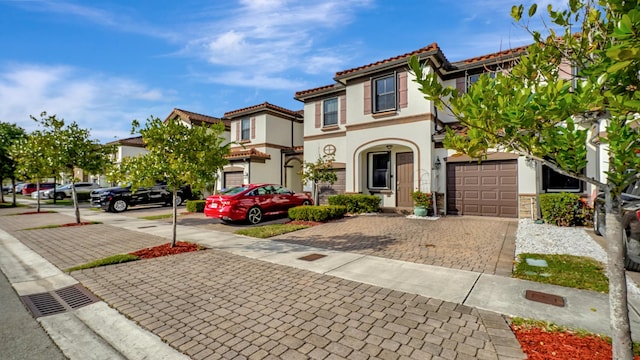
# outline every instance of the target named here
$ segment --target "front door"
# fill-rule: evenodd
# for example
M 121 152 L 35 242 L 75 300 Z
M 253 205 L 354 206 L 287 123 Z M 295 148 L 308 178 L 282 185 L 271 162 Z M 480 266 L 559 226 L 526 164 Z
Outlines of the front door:
M 411 198 L 411 194 L 414 185 L 413 156 L 412 152 L 396 153 L 396 197 L 397 207 L 413 207 L 413 202 Z

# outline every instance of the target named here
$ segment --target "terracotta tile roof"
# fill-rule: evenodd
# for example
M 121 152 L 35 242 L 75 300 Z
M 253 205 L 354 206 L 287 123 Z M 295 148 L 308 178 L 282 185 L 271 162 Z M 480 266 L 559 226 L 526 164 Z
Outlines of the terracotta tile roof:
M 227 159 L 246 158 L 252 158 L 271 159 L 270 155 L 259 151 L 254 148 L 250 148 L 252 149 L 240 150 L 232 150 L 230 154 L 224 157 Z
M 329 91 L 335 89 L 337 89 L 339 84 L 334 83 L 334 84 L 327 85 L 315 88 L 296 92 L 294 98 L 296 98 L 314 93 L 319 92 L 325 91 Z M 340 86 L 341 89 L 345 86 Z
M 107 143 L 107 145 L 117 144 L 125 146 L 141 147 L 145 147 L 145 144 L 143 140 L 142 136 L 137 136 L 135 137 L 128 138 L 122 139 L 120 139 Z
M 278 106 L 272 104 L 264 101 L 264 103 L 240 109 L 227 112 L 224 114 L 224 118 L 230 119 L 244 115 L 255 113 L 262 111 L 269 110 L 280 112 L 291 116 L 299 119 L 300 115 L 299 111 L 295 111 L 291 110 Z
M 216 123 L 223 122 L 227 127 L 230 125 L 228 121 L 223 119 L 218 118 L 193 112 L 181 109 L 174 108 L 170 115 L 164 120 L 166 121 L 170 118 L 172 118 L 174 114 L 178 114 L 182 120 L 186 121 L 194 125 L 201 125 L 204 123 L 214 124 Z
M 439 47 L 436 42 L 417 50 L 407 53 L 386 59 L 375 62 L 370 64 L 338 72 L 335 74 L 335 78 L 339 78 L 343 76 L 351 74 L 359 71 L 394 62 L 407 59 L 413 55 L 416 55 L 428 52 L 441 52 Z
M 524 54 L 529 46 L 527 45 L 497 52 L 479 56 L 459 61 L 453 64 L 471 64 L 488 60 L 494 60 L 513 55 L 511 56 L 515 57 Z
M 297 146 L 293 147 L 288 147 L 283 149 L 284 152 L 289 153 L 303 153 L 304 147 L 305 146 Z

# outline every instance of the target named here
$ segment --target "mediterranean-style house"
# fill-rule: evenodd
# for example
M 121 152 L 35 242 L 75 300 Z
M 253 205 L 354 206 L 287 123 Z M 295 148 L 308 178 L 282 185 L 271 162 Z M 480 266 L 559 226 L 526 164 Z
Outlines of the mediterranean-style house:
M 413 206 L 411 196 L 413 190 L 437 193 L 437 213 L 444 214 L 493 216 L 518 218 L 533 216 L 536 206 L 535 200 L 536 188 L 541 192 L 569 191 L 587 195 L 593 190 L 590 186 L 564 176 L 515 154 L 496 151 L 481 162 L 443 147 L 445 126 L 458 127 L 455 119 L 449 114 L 437 111 L 432 102 L 425 99 L 408 68 L 407 61 L 413 54 L 426 64 L 425 71 L 436 72 L 443 84 L 464 91 L 484 72 L 507 71 L 526 50 L 526 46 L 450 63 L 437 44 L 433 43 L 415 51 L 335 73 L 332 84 L 316 88 L 297 92 L 294 98 L 304 103 L 304 160 L 311 163 L 323 155 L 333 155 L 338 181 L 332 186 L 323 187 L 331 192 L 372 194 L 380 197 L 382 208 L 409 208 Z M 590 148 L 587 176 L 601 178 L 606 164 L 598 148 Z M 568 75 L 572 74 L 571 65 L 563 64 Z
M 180 109 L 174 108 L 165 120 L 174 119 L 181 121 L 188 126 L 199 126 L 221 122 L 225 124 L 223 136 L 227 142 L 232 142 L 231 153 L 227 158 L 229 163 L 218 176 L 219 181 L 215 186 L 216 190 L 248 183 L 275 183 L 282 184 L 295 191 L 303 191 L 303 186 L 300 173 L 302 168 L 303 118 L 301 113 L 290 110 L 266 102 L 261 104 L 228 112 L 221 118 L 196 113 Z M 117 150 L 113 160 L 117 164 L 125 157 L 147 153 L 141 136 L 118 140 L 108 144 L 117 144 Z M 98 181 L 103 186 L 109 186 L 104 176 L 97 176 L 86 181 Z

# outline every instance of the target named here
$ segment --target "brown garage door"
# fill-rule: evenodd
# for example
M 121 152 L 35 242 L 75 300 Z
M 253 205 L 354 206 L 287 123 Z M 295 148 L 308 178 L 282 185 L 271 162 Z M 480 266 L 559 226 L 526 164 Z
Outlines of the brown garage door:
M 239 186 L 243 184 L 244 177 L 242 171 L 238 172 L 228 172 L 224 173 L 224 179 L 223 186 L 224 188 L 228 188 L 236 186 Z
M 455 215 L 471 215 L 505 217 L 518 217 L 517 160 L 505 160 L 501 161 L 486 161 L 479 164 L 476 162 L 447 163 L 447 213 Z

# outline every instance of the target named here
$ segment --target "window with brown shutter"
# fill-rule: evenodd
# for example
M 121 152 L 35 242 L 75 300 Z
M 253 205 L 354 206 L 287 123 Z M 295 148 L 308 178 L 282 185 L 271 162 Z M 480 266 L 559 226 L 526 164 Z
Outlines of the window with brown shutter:
M 456 78 L 456 88 L 460 94 L 465 93 L 466 93 L 466 77 Z
M 371 114 L 372 110 L 371 97 L 371 83 L 368 81 L 366 81 L 363 86 L 364 90 L 364 114 L 366 115 Z
M 322 124 L 321 119 L 321 106 L 323 105 L 319 101 L 315 103 L 315 128 L 320 128 Z
M 345 124 L 346 122 L 346 97 L 345 95 L 341 95 L 339 98 L 340 106 L 340 124 Z
M 255 123 L 256 119 L 255 117 L 251 117 L 251 139 L 255 139 Z
M 406 72 L 402 72 L 398 74 L 398 92 L 399 96 L 398 105 L 401 108 L 406 108 L 408 105 L 408 95 L 407 78 L 407 74 Z
M 236 122 L 236 141 L 238 141 L 240 140 L 241 128 L 241 120 L 237 121 Z

